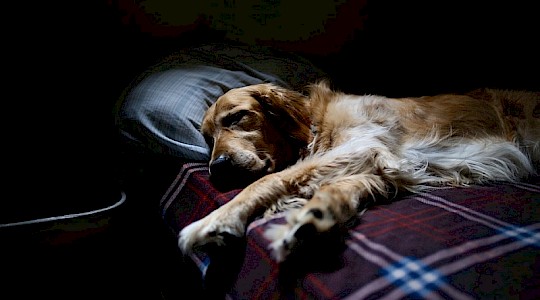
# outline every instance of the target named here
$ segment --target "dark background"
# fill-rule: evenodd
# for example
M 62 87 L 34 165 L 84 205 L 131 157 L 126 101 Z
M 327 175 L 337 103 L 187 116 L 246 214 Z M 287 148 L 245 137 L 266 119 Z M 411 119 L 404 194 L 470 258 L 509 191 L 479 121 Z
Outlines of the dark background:
M 231 25 L 218 22 L 230 13 L 227 7 L 238 5 L 234 12 L 240 16 L 270 11 L 265 18 L 270 19 L 278 1 L 259 1 L 269 7 L 248 7 L 246 11 L 235 1 L 225 1 L 210 14 L 204 12 L 205 7 L 189 8 L 171 1 L 73 1 L 68 4 L 25 4 L 6 12 L 12 16 L 4 42 L 6 69 L 4 123 L 5 149 L 16 158 L 22 153 L 33 170 L 45 163 L 41 169 L 49 173 L 61 161 L 69 157 L 67 165 L 83 170 L 88 168 L 109 170 L 111 163 L 100 164 L 114 154 L 114 129 L 111 110 L 121 91 L 135 75 L 163 55 L 178 48 L 202 42 L 219 40 L 229 37 L 298 52 L 310 58 L 329 73 L 336 86 L 348 92 L 384 94 L 390 96 L 411 96 L 460 91 L 481 87 L 537 89 L 540 47 L 538 43 L 540 15 L 530 2 L 513 2 L 441 1 L 335 1 L 335 11 L 312 32 L 305 30 L 296 35 L 297 40 L 291 40 L 286 33 L 294 30 L 293 25 L 311 24 L 309 14 L 324 16 L 324 6 L 308 7 L 309 1 L 299 1 L 298 13 L 281 13 L 284 22 L 287 17 L 301 20 L 286 22 L 282 28 L 262 19 L 252 31 L 242 27 L 242 20 Z M 197 14 L 193 24 L 174 24 L 175 16 L 169 11 L 177 11 L 180 19 Z M 27 175 L 27 169 L 17 166 L 12 170 L 18 174 L 16 181 Z
M 278 1 L 260 1 L 261 5 L 243 11 L 239 1 L 222 1 L 220 7 L 208 12 L 202 7 L 185 7 L 170 1 L 96 1 L 59 3 L 19 3 L 16 7 L 6 6 L 3 43 L 4 67 L 2 134 L 4 178 L 0 217 L 14 220 L 85 208 L 96 208 L 111 200 L 102 196 L 119 187 L 128 190 L 128 204 L 108 232 L 56 247 L 34 247 L 23 237 L 8 243 L 20 243 L 26 250 L 18 253 L 17 259 L 4 255 L 3 265 L 11 263 L 18 272 L 12 278 L 24 288 L 16 289 L 22 295 L 29 293 L 73 296 L 68 290 L 93 296 L 149 294 L 149 298 L 161 298 L 169 292 L 161 290 L 160 281 L 179 280 L 179 291 L 190 286 L 191 280 L 175 276 L 176 264 L 162 265 L 164 255 L 174 255 L 174 243 L 161 230 L 155 209 L 161 192 L 172 173 L 156 164 L 150 170 L 154 175 L 150 181 L 132 182 L 125 178 L 125 160 L 118 148 L 112 110 L 123 88 L 140 72 L 164 55 L 180 48 L 204 42 L 228 39 L 271 46 L 287 51 L 294 51 L 309 58 L 329 74 L 335 86 L 346 92 L 380 94 L 393 97 L 426 95 L 447 92 L 461 92 L 480 87 L 538 90 L 540 14 L 530 1 L 485 2 L 459 1 L 336 1 L 332 11 L 326 14 L 324 6 L 310 6 L 311 1 L 300 1 L 286 12 L 274 11 Z M 226 23 L 232 12 L 256 19 L 255 26 L 239 17 L 232 24 Z M 40 288 L 30 291 L 23 287 L 41 282 Z M 114 283 L 122 278 L 128 281 L 125 286 Z M 174 22 L 177 15 L 183 22 Z M 313 32 L 303 27 L 313 26 Z M 326 21 L 318 20 L 327 14 Z

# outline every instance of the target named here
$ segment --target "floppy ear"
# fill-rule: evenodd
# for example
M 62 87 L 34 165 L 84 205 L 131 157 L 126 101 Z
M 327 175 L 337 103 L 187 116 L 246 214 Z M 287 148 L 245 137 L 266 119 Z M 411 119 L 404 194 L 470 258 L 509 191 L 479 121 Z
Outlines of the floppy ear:
M 310 109 L 308 97 L 298 92 L 282 88 L 271 84 L 267 84 L 253 90 L 251 96 L 260 103 L 267 118 L 278 128 L 289 135 L 296 143 L 300 143 L 302 147 L 309 142 L 311 136 L 310 127 Z

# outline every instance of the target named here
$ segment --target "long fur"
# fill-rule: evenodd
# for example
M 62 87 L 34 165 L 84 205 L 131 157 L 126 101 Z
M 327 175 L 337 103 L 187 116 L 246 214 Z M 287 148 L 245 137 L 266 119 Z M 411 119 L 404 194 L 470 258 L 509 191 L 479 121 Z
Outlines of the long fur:
M 426 189 L 449 186 L 464 187 L 498 181 L 515 182 L 535 174 L 540 163 L 540 95 L 536 92 L 482 89 L 463 95 L 450 94 L 412 98 L 390 98 L 374 95 L 352 95 L 332 90 L 325 81 L 310 85 L 308 95 L 269 84 L 254 85 L 231 90 L 218 99 L 207 112 L 203 120 L 201 131 L 213 147 L 209 165 L 212 182 L 222 183 L 233 177 L 236 183 L 245 177 L 247 186 L 233 199 L 207 216 L 185 227 L 179 234 L 179 248 L 187 254 L 195 247 L 209 243 L 224 244 L 226 235 L 243 236 L 248 223 L 263 212 L 287 211 L 287 224 L 272 227 L 266 234 L 276 260 L 283 261 L 307 232 L 324 233 L 343 225 L 363 211 L 367 204 L 382 198 L 393 198 L 403 192 L 418 192 Z

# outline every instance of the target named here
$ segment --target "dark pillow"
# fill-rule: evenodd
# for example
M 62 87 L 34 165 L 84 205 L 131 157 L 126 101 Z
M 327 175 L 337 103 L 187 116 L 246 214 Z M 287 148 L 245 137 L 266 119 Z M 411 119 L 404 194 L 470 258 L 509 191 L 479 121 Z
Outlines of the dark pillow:
M 180 51 L 171 55 L 139 76 L 123 93 L 116 110 L 116 124 L 124 141 L 138 150 L 170 155 L 191 160 L 207 160 L 209 156 L 209 149 L 199 130 L 204 113 L 216 99 L 230 89 L 247 85 L 268 82 L 295 89 L 302 89 L 306 85 L 325 76 L 321 70 L 302 57 L 262 47 L 230 45 L 224 44 L 210 44 Z

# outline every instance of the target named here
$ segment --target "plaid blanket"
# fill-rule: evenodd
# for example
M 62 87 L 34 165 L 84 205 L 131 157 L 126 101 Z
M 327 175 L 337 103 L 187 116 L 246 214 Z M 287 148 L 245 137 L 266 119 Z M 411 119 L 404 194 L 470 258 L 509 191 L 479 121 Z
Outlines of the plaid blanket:
M 284 216 L 279 214 L 269 219 L 257 219 L 248 226 L 246 241 L 235 254 L 241 259 L 235 259 L 227 254 L 219 255 L 197 252 L 191 257 L 199 268 L 206 283 L 220 281 L 228 299 L 476 299 L 480 298 L 501 299 L 537 299 L 540 295 L 540 177 L 536 177 L 525 183 L 513 184 L 504 183 L 466 188 L 437 189 L 431 192 L 405 196 L 397 200 L 372 207 L 350 226 L 338 244 L 331 239 L 319 241 L 303 249 L 285 263 L 277 264 L 272 258 L 263 234 L 269 224 L 284 223 Z M 161 200 L 162 217 L 176 234 L 186 225 L 201 218 L 233 198 L 240 190 L 221 193 L 209 183 L 206 163 L 185 163 Z M 222 271 L 211 271 L 214 265 L 229 268 L 230 279 L 224 279 Z M 332 244 L 340 247 L 327 247 Z

